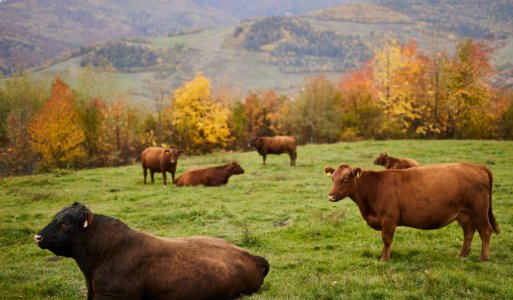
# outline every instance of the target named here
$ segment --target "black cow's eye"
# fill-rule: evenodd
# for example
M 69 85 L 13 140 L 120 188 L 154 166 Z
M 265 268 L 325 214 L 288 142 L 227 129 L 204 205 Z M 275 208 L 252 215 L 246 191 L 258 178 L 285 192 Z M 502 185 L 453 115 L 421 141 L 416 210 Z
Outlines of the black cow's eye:
M 62 227 L 67 227 L 72 223 L 68 220 L 63 221 L 60 225 Z

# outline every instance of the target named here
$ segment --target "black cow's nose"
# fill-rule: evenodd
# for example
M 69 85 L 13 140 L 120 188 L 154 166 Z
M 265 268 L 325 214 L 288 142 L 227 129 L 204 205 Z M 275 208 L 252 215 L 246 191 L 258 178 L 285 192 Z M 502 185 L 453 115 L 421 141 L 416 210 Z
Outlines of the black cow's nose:
M 34 238 L 35 242 L 38 243 L 42 241 L 43 239 L 44 238 L 40 235 L 35 235 Z

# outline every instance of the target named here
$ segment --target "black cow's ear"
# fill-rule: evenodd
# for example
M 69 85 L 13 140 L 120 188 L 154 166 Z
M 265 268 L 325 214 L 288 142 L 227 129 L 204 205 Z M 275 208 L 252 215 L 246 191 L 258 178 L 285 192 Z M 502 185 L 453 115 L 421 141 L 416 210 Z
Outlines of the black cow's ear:
M 94 215 L 90 212 L 88 212 L 83 224 L 83 228 L 86 228 L 92 224 L 93 216 Z

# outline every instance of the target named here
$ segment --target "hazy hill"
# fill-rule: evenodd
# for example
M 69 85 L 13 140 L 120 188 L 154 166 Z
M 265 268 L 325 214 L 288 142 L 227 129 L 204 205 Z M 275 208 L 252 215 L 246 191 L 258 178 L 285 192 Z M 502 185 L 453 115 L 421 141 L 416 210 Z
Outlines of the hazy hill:
M 17 64 L 27 67 L 31 67 L 45 60 L 53 58 L 68 50 L 100 41 L 129 37 L 164 36 L 170 33 L 175 33 L 193 28 L 204 28 L 234 25 L 236 21 L 228 14 L 210 7 L 183 0 L 111 0 L 105 1 L 89 0 L 7 0 L 0 3 L 0 65 L 6 72 Z
M 356 2 L 374 2 L 371 0 L 361 0 L 357 1 L 353 0 L 318 0 L 314 1 L 310 0 L 193 0 L 194 3 L 209 6 L 225 12 L 229 13 L 234 17 L 238 19 L 244 19 L 262 16 L 295 15 L 322 8 L 330 7 L 342 4 Z
M 81 66 L 92 65 L 109 70 L 111 76 L 120 80 L 122 86 L 135 95 L 149 98 L 146 81 L 162 80 L 172 88 L 193 77 L 196 71 L 201 71 L 218 82 L 223 81 L 242 90 L 253 89 L 274 89 L 284 92 L 295 92 L 303 85 L 305 78 L 321 73 L 334 78 L 339 78 L 346 72 L 350 71 L 369 58 L 374 48 L 379 47 L 385 36 L 392 35 L 400 41 L 407 42 L 414 38 L 427 53 L 435 48 L 446 51 L 452 51 L 457 40 L 464 36 L 485 36 L 495 49 L 494 63 L 501 72 L 499 79 L 510 85 L 513 72 L 513 38 L 510 14 L 512 3 L 501 0 L 488 1 L 488 6 L 457 1 L 423 1 L 403 1 L 401 6 L 395 2 L 382 1 L 385 5 L 371 4 L 347 4 L 318 10 L 295 16 L 262 17 L 239 22 L 235 25 L 214 29 L 192 31 L 153 38 L 127 38 L 81 47 L 71 52 L 66 59 L 50 62 L 42 72 L 61 74 L 74 74 Z M 211 3 L 221 9 L 231 1 L 219 0 Z M 202 5 L 198 0 L 193 5 Z

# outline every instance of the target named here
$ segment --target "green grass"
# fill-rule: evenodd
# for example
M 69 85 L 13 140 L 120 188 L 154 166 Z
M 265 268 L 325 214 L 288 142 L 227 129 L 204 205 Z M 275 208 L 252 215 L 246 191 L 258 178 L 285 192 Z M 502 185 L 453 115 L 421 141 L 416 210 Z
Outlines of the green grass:
M 234 159 L 238 160 L 246 171 L 243 175 L 232 177 L 228 185 L 216 188 L 192 188 L 162 187 L 162 176 L 156 174 L 156 185 L 143 185 L 142 169 L 138 164 L 126 167 L 77 171 L 60 171 L 50 174 L 0 179 L 0 299 L 36 299 L 41 298 L 64 299 L 84 299 L 86 292 L 83 276 L 72 259 L 56 259 L 52 253 L 39 249 L 32 240 L 33 235 L 46 225 L 57 211 L 75 201 L 83 202 L 94 212 L 119 218 L 133 228 L 166 237 L 201 235 L 222 237 L 268 259 L 272 267 L 261 290 L 250 299 L 386 299 L 453 298 L 513 299 L 513 270 L 510 265 L 513 260 L 513 205 L 511 199 L 513 192 L 513 142 L 483 141 L 365 141 L 361 142 L 300 146 L 296 168 L 289 167 L 288 156 L 269 156 L 265 167 L 261 165 L 261 158 L 256 152 L 240 153 L 220 153 L 198 157 L 184 157 L 179 160 L 178 174 L 194 166 L 218 165 Z M 494 173 L 493 209 L 502 232 L 492 237 L 490 262 L 479 263 L 480 239 L 476 233 L 470 256 L 464 259 L 457 256 L 463 241 L 462 231 L 456 223 L 439 230 L 425 231 L 402 227 L 396 231 L 390 263 L 378 262 L 382 246 L 380 233 L 367 226 L 354 203 L 349 198 L 335 204 L 328 201 L 326 196 L 332 182 L 323 173 L 324 166 L 345 162 L 365 168 L 380 169 L 372 164 L 373 159 L 382 151 L 388 151 L 390 155 L 416 158 L 421 164 L 462 161 L 486 164 Z M 286 226 L 275 226 L 279 221 Z

